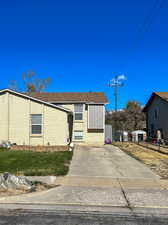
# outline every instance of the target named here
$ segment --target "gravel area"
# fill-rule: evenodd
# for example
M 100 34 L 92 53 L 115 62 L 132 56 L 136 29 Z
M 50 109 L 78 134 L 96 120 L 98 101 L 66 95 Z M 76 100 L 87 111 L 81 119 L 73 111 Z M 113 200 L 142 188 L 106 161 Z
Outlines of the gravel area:
M 147 148 L 138 145 L 138 144 L 126 142 L 116 142 L 112 144 L 118 147 L 125 152 L 135 158 L 139 160 L 145 164 L 149 167 L 157 174 L 162 178 L 164 179 L 168 179 L 168 154 L 163 154 Z

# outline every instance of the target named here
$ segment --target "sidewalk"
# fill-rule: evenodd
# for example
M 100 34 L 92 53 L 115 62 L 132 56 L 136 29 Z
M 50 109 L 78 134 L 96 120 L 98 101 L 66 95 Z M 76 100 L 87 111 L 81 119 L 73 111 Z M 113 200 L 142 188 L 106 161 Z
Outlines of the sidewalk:
M 0 204 L 34 204 L 61 205 L 67 205 L 74 206 L 72 205 L 93 206 L 127 207 L 129 208 L 141 207 L 154 208 L 168 208 L 168 182 L 150 179 L 136 180 L 126 179 L 122 179 L 100 178 L 64 177 L 57 180 L 56 184 L 61 186 L 49 190 L 36 193 L 24 194 L 24 195 L 0 198 Z

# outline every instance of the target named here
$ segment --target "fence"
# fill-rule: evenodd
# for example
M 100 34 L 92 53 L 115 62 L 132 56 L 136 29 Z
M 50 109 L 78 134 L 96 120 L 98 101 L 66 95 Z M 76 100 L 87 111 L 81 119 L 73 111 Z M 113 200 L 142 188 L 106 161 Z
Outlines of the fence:
M 164 139 L 157 140 L 159 139 L 155 138 L 149 138 L 149 137 L 145 140 L 147 141 L 139 141 L 138 144 L 144 147 L 151 149 L 155 151 L 157 151 L 164 154 L 168 154 L 168 140 Z

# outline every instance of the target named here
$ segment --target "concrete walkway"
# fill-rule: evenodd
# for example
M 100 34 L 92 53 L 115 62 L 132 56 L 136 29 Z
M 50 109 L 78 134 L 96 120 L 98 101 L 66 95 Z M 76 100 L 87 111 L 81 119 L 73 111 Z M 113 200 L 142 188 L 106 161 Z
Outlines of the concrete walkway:
M 78 146 L 75 150 L 69 173 L 66 177 L 61 177 L 56 180 L 57 187 L 46 191 L 24 195 L 4 198 L 0 198 L 0 204 L 19 204 L 50 205 L 79 206 L 123 207 L 131 209 L 137 207 L 164 208 L 168 208 L 168 181 L 162 181 L 149 169 L 141 163 L 122 152 L 121 150 L 116 147 L 111 146 L 91 147 Z

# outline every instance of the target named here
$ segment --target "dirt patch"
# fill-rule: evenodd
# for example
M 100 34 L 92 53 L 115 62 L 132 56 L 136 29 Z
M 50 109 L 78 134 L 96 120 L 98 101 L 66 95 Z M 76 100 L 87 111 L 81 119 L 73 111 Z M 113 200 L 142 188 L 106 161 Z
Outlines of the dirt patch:
M 168 179 L 168 154 L 163 154 L 147 148 L 143 147 L 133 143 L 125 142 L 124 143 L 120 142 L 115 142 L 117 143 L 113 143 L 113 144 L 121 149 L 128 154 L 144 163 L 145 164 L 149 167 L 157 174 L 162 178 L 164 179 Z
M 29 191 L 19 190 L 0 190 L 0 197 L 14 196 L 24 194 L 30 193 L 31 192 L 27 192 Z M 35 188 L 34 189 L 31 193 L 35 192 L 36 192 L 44 191 L 58 186 L 60 185 L 49 185 L 41 182 L 35 181 L 34 184 Z
M 15 145 L 11 146 L 10 150 L 13 151 L 28 151 L 43 152 L 48 152 L 67 151 L 69 150 L 69 146 L 38 146 L 22 145 Z

